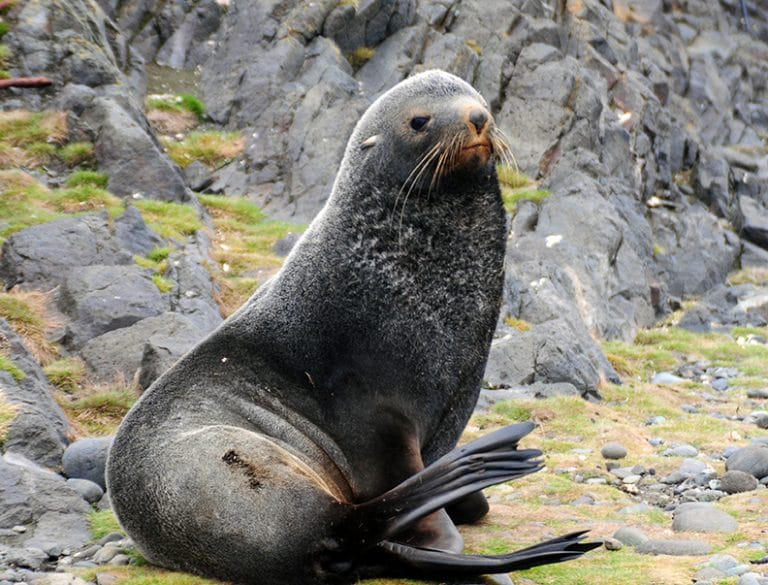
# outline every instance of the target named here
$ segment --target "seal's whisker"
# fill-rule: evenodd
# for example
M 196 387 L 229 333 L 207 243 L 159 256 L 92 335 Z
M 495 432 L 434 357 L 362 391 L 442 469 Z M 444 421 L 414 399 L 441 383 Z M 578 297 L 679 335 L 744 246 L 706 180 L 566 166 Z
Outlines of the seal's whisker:
M 392 213 L 390 216 L 390 223 L 394 217 L 400 198 L 406 188 L 411 183 L 408 193 L 409 194 L 422 170 L 428 165 L 431 159 L 440 149 L 443 143 L 440 141 L 424 154 L 414 167 L 406 178 L 398 192 L 392 208 Z
M 398 247 L 400 244 L 400 240 L 404 215 L 408 199 L 415 186 L 421 179 L 423 175 L 427 170 L 429 166 L 436 156 L 441 153 L 443 142 L 441 141 L 435 145 L 415 168 L 411 173 L 410 177 L 416 169 L 420 168 L 418 172 L 411 182 L 410 186 L 407 191 L 402 204 L 399 221 L 398 230 Z M 393 211 L 397 210 L 393 207 Z
M 494 126 L 492 135 L 498 142 L 506 157 L 504 162 L 512 167 L 515 171 L 519 171 L 519 167 L 513 153 L 511 146 L 511 141 L 506 133 L 498 126 Z

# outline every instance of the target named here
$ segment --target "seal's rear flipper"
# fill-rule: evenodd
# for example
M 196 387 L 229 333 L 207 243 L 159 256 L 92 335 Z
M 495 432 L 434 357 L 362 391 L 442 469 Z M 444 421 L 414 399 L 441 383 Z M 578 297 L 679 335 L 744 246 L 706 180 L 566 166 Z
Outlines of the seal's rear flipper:
M 378 546 L 389 559 L 389 566 L 398 576 L 412 578 L 423 578 L 450 582 L 463 581 L 468 577 L 484 574 L 501 573 L 526 569 L 540 565 L 561 562 L 577 558 L 583 554 L 602 545 L 601 542 L 582 542 L 587 531 L 578 531 L 509 554 L 494 556 L 456 554 L 438 550 L 415 547 L 389 541 L 382 542 Z
M 353 533 L 360 540 L 344 543 L 350 548 L 367 549 L 402 532 L 411 527 L 421 518 L 486 487 L 521 477 L 542 469 L 542 462 L 536 459 L 543 453 L 536 449 L 517 450 L 517 442 L 534 428 L 533 423 L 522 423 L 506 427 L 452 451 L 386 493 L 365 503 L 355 506 L 347 521 L 346 530 L 342 529 L 340 534 Z

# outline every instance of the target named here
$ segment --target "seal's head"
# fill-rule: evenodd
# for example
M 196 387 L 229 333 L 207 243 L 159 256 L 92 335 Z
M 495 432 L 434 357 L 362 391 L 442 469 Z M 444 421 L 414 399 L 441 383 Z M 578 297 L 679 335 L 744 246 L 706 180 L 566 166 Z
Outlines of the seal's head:
M 375 183 L 380 186 L 391 182 L 394 187 L 411 189 L 427 187 L 431 191 L 445 178 L 457 173 L 493 175 L 497 158 L 508 159 L 509 148 L 495 124 L 487 104 L 483 97 L 467 83 L 454 75 L 438 70 L 432 70 L 414 76 L 396 86 L 377 99 L 360 120 L 347 147 L 345 161 L 358 169 L 364 168 L 366 176 L 376 176 Z

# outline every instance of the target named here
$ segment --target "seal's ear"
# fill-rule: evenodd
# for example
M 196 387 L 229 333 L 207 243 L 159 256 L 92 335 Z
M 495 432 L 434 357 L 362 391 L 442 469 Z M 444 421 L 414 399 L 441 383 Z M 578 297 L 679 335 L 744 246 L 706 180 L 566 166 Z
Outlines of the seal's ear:
M 362 142 L 360 146 L 364 150 L 374 146 L 378 141 L 379 139 L 379 135 L 373 135 Z

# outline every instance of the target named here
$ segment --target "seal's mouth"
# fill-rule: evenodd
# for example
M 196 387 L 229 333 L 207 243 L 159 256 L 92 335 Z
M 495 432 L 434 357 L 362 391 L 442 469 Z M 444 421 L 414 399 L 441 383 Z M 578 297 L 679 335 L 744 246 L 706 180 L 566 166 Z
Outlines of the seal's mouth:
M 494 152 L 493 142 L 483 137 L 482 139 L 471 142 L 462 146 L 458 160 L 459 164 L 469 164 L 476 163 L 484 164 L 488 162 Z

